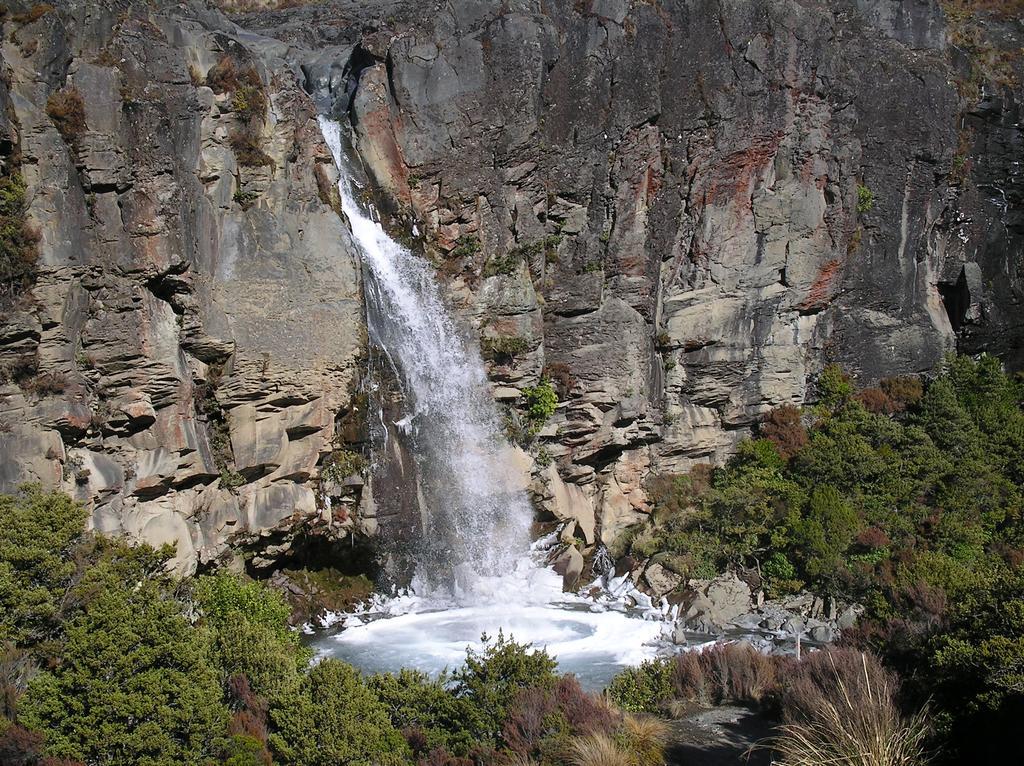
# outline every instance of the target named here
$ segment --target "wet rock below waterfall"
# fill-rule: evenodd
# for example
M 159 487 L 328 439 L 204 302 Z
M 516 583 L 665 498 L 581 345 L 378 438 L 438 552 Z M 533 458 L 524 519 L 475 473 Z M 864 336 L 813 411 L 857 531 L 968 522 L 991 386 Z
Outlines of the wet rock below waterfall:
M 830 643 L 837 639 L 841 631 L 853 627 L 864 609 L 859 605 L 841 604 L 806 593 L 765 601 L 762 594 L 754 594 L 748 585 L 734 573 L 727 573 L 710 580 L 689 580 L 684 591 L 669 595 L 670 601 L 679 605 L 677 628 L 673 633 L 673 641 L 678 644 L 686 644 L 686 631 L 720 634 L 733 631 L 762 632 L 802 639 L 821 644 Z M 660 572 L 653 579 L 659 582 Z
M 552 561 L 552 567 L 563 579 L 563 592 L 575 592 L 584 568 L 584 558 L 581 552 L 574 546 L 565 547 Z
M 276 572 L 269 578 L 268 584 L 282 593 L 292 610 L 289 620 L 294 626 L 318 622 L 327 614 L 346 611 L 368 598 L 374 591 L 373 582 L 364 575 L 345 575 L 333 569 L 302 570 L 283 570 Z

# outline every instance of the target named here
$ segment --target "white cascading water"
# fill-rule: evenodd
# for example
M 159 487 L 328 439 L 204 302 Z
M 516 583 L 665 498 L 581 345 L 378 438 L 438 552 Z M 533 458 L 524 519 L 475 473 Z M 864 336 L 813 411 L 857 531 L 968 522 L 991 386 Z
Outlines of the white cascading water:
M 379 223 L 360 207 L 352 189 L 341 127 L 336 121 L 320 117 L 321 128 L 339 171 L 339 193 L 354 239 L 369 270 L 365 288 L 371 337 L 393 364 L 402 387 L 412 441 L 420 477 L 425 517 L 421 550 L 416 550 L 417 568 L 411 592 L 374 601 L 355 614 L 341 619 L 344 629 L 315 643 L 320 654 L 337 656 L 373 673 L 407 667 L 433 672 L 461 663 L 467 646 L 478 645 L 482 633 L 495 634 L 500 628 L 517 640 L 548 648 L 566 672 L 575 672 L 586 685 L 599 687 L 621 666 L 652 656 L 665 624 L 648 600 L 644 616 L 627 610 L 614 591 L 629 590 L 634 599 L 644 600 L 624 577 L 613 585 L 603 604 L 561 591 L 561 578 L 543 564 L 543 541 L 530 546 L 529 533 L 532 510 L 521 481 L 515 477 L 512 450 L 504 436 L 478 349 L 458 329 L 443 300 L 431 266 L 389 237 Z
M 354 197 L 346 166 L 340 124 L 321 118 L 321 126 L 340 173 L 339 189 L 344 213 L 370 272 L 366 285 L 370 334 L 395 366 L 402 390 L 424 500 L 425 522 L 418 558 L 418 591 L 471 593 L 481 576 L 492 577 L 510 572 L 528 545 L 532 511 L 521 482 L 517 482 L 510 444 L 505 440 L 479 352 L 469 344 L 446 309 L 430 264 L 390 238 L 379 223 L 362 210 Z

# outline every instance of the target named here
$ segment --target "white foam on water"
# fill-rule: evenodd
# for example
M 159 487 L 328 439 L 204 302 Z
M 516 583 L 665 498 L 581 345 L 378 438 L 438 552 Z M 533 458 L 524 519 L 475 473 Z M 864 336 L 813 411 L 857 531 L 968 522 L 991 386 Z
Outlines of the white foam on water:
M 621 668 L 654 657 L 668 645 L 666 633 L 672 623 L 665 621 L 661 610 L 637 608 L 628 604 L 637 595 L 632 588 L 626 597 L 614 598 L 609 590 L 603 590 L 600 600 L 561 592 L 561 577 L 529 557 L 523 557 L 507 577 L 481 578 L 470 598 L 420 597 L 411 592 L 367 603 L 359 612 L 339 618 L 344 628 L 336 634 L 322 636 L 312 644 L 319 655 L 347 660 L 367 672 L 392 672 L 405 666 L 433 674 L 462 665 L 468 648 L 482 650 L 482 635 L 494 636 L 500 631 L 519 642 L 543 649 L 558 659 L 560 670 L 576 674 L 587 689 L 601 690 Z

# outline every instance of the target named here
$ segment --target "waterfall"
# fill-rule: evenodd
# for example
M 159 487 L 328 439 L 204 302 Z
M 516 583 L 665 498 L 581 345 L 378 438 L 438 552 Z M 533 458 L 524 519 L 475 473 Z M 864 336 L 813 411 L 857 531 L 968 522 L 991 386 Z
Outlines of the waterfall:
M 321 116 L 320 125 L 340 175 L 338 186 L 343 209 L 364 264 L 367 317 L 370 338 L 394 367 L 407 410 L 400 424 L 411 441 L 422 497 L 423 530 L 416 551 L 416 591 L 455 595 L 471 593 L 481 578 L 498 576 L 511 571 L 528 549 L 532 511 L 520 478 L 516 480 L 514 451 L 505 438 L 478 347 L 460 327 L 445 304 L 431 264 L 390 238 L 378 221 L 356 200 L 340 123 Z

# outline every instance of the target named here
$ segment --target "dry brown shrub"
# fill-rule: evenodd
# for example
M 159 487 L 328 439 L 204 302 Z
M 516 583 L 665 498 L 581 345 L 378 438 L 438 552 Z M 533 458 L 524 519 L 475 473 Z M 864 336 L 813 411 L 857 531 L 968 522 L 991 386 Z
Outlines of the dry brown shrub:
M 236 130 L 229 135 L 229 142 L 236 156 L 239 165 L 250 167 L 268 166 L 275 167 L 274 160 L 262 150 L 256 137 L 247 131 Z
M 553 362 L 546 365 L 542 374 L 552 382 L 560 399 L 566 399 L 575 387 L 577 382 L 571 371 L 569 365 L 563 362 Z
M 923 397 L 924 387 L 920 378 L 915 376 L 902 376 L 884 379 L 880 383 L 880 388 L 894 403 L 896 407 L 900 410 L 917 403 Z
M 657 474 L 650 477 L 647 483 L 648 494 L 659 513 L 665 516 L 672 516 L 689 510 L 698 498 L 710 488 L 714 469 L 710 464 L 695 464 L 687 475 L 669 474 Z
M 238 70 L 234 60 L 229 56 L 224 55 L 218 61 L 206 74 L 205 82 L 215 93 L 220 94 L 235 90 L 239 85 Z
M 39 3 L 34 5 L 28 10 L 24 12 L 12 15 L 12 20 L 20 24 L 25 24 L 34 22 L 41 18 L 45 15 L 54 11 L 54 7 L 47 3 Z
M 701 660 L 701 651 L 686 651 L 676 655 L 673 670 L 672 680 L 675 694 L 678 698 L 686 701 L 706 703 L 709 699 L 705 669 Z
M 783 458 L 788 459 L 797 452 L 807 443 L 808 433 L 801 420 L 801 412 L 799 408 L 787 404 L 774 409 L 767 414 L 759 426 L 760 435 L 773 443 Z
M 84 102 L 78 90 L 74 88 L 66 88 L 52 93 L 47 101 L 46 112 L 66 142 L 73 143 L 86 131 L 86 122 Z
M 744 643 L 722 645 L 711 650 L 712 657 L 727 671 L 727 684 L 726 689 L 728 698 L 734 701 L 760 703 L 766 696 L 774 691 L 777 683 L 776 658 L 765 654 Z
M 858 392 L 854 398 L 863 405 L 865 409 L 875 414 L 891 415 L 903 408 L 889 397 L 882 388 L 867 388 Z
M 730 703 L 758 705 L 777 695 L 779 680 L 778 667 L 786 662 L 786 658 L 762 653 L 745 642 L 717 644 L 706 649 L 679 653 L 675 658 L 672 677 L 674 692 L 677 698 L 693 703 L 716 705 Z
M 518 753 L 504 754 L 500 761 L 500 766 L 540 766 L 536 760 L 529 756 Z
M 943 0 L 942 5 L 948 14 L 957 14 L 976 15 L 980 13 L 990 13 L 1000 18 L 1007 19 L 1014 19 L 1024 16 L 1024 0 Z
M 521 755 L 526 755 L 536 750 L 548 729 L 546 721 L 557 709 L 554 697 L 549 690 L 538 687 L 529 687 L 521 690 L 515 695 L 502 728 L 502 738 L 510 750 Z
M 48 371 L 27 378 L 17 383 L 25 392 L 41 397 L 63 393 L 68 387 L 67 377 L 57 371 Z
M 612 708 L 605 698 L 584 692 L 575 676 L 564 676 L 555 684 L 554 695 L 558 709 L 563 713 L 573 732 L 578 734 L 611 733 L 615 728 L 620 716 Z

